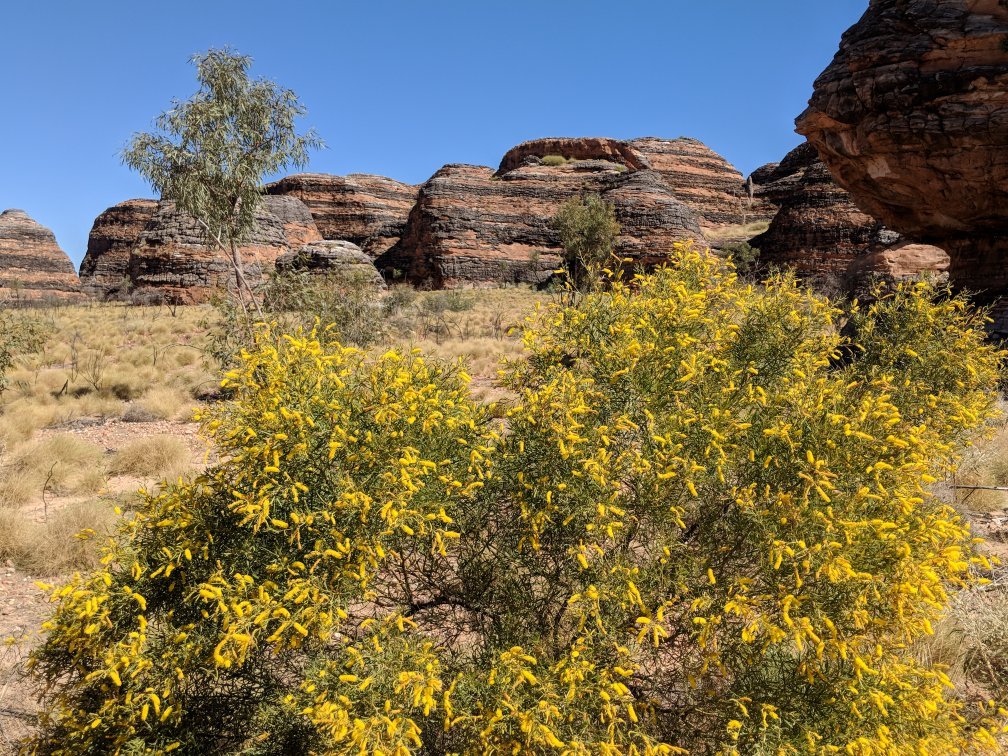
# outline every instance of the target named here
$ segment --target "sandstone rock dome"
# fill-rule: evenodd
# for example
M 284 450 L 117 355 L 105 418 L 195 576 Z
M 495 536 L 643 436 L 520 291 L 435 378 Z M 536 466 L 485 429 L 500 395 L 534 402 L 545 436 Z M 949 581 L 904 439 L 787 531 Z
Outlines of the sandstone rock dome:
M 9 209 L 0 213 L 0 305 L 51 302 L 74 303 L 84 299 L 77 274 L 69 257 L 58 245 L 52 231 L 39 224 L 21 209 Z

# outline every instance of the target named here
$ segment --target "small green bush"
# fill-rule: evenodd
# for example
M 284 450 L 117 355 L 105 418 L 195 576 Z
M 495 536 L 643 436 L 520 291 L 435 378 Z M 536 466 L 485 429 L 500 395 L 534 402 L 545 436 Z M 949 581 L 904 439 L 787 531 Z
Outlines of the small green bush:
M 722 255 L 731 259 L 739 275 L 745 277 L 749 276 L 755 273 L 759 261 L 760 251 L 758 248 L 754 247 L 748 242 L 739 242 L 731 243 L 723 247 L 722 251 Z
M 474 293 L 459 289 L 450 289 L 434 292 L 423 298 L 420 305 L 421 312 L 425 314 L 436 315 L 448 312 L 458 313 L 471 310 L 475 307 L 476 298 Z
M 593 192 L 570 199 L 562 205 L 552 220 L 552 225 L 560 240 L 571 282 L 576 289 L 591 288 L 599 281 L 607 264 L 618 270 L 623 263 L 615 257 L 615 249 L 621 228 L 616 219 L 614 205 Z
M 0 397 L 8 387 L 7 375 L 18 355 L 32 353 L 39 351 L 45 343 L 47 336 L 46 330 L 39 321 L 28 316 L 11 312 L 0 312 Z
M 546 155 L 541 158 L 541 164 L 552 167 L 557 167 L 569 164 L 572 160 L 563 156 L 554 154 Z
M 386 316 L 397 316 L 402 315 L 406 312 L 413 306 L 417 299 L 418 293 L 412 285 L 408 284 L 397 284 L 390 286 L 388 293 L 384 299 L 382 304 L 383 310 Z
M 300 329 L 310 330 L 318 323 L 320 338 L 365 347 L 381 342 L 386 336 L 386 320 L 382 302 L 372 279 L 363 276 L 324 275 L 303 271 L 274 274 L 256 293 L 261 305 L 263 319 L 274 322 L 279 330 L 290 332 Z M 259 316 L 241 311 L 234 297 L 228 297 L 216 302 L 221 317 L 208 336 L 208 353 L 225 370 L 236 362 L 241 350 L 254 346 L 254 329 Z

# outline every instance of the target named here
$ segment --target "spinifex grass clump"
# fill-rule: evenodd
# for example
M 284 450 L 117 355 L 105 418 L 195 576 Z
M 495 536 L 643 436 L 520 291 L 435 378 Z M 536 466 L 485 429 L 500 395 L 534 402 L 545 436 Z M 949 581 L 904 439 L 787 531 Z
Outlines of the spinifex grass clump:
M 682 247 L 667 270 L 585 295 L 577 307 L 546 306 L 527 324 L 527 358 L 507 368 L 505 378 L 518 394 L 505 416 L 471 400 L 464 372 L 396 351 L 374 358 L 302 335 L 276 337 L 268 331 L 227 380 L 236 397 L 204 420 L 225 461 L 199 478 L 151 497 L 109 548 L 103 569 L 53 591 L 58 607 L 31 667 L 46 690 L 42 727 L 28 749 L 41 753 L 489 753 L 933 753 L 996 749 L 1000 713 L 965 706 L 941 669 L 921 665 L 908 648 L 944 613 L 951 592 L 974 585 L 989 566 L 956 513 L 929 492 L 955 461 L 957 448 L 991 418 L 1000 354 L 983 342 L 978 315 L 920 285 L 887 296 L 854 315 L 855 345 L 841 338 L 837 310 L 784 277 L 757 288 L 738 283 L 726 262 Z

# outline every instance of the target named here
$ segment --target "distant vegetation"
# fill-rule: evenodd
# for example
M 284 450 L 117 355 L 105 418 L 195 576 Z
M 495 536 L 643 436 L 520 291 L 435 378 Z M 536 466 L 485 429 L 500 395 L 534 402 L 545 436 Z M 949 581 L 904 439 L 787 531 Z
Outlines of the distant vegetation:
M 323 144 L 313 131 L 298 135 L 295 121 L 307 111 L 294 93 L 267 79 L 251 80 L 247 76 L 252 60 L 226 49 L 211 49 L 207 53 L 193 56 L 200 88 L 188 101 L 176 102 L 156 119 L 157 132 L 135 134 L 123 152 L 123 161 L 147 179 L 162 199 L 171 200 L 196 220 L 205 234 L 207 245 L 223 254 L 235 270 L 235 299 L 242 309 L 257 307 L 257 300 L 245 276 L 239 246 L 253 231 L 264 177 L 288 168 L 307 166 L 309 152 Z
M 572 285 L 577 289 L 586 290 L 598 285 L 606 266 L 617 271 L 622 263 L 614 254 L 620 231 L 613 204 L 605 200 L 595 192 L 570 199 L 562 205 L 552 220 L 552 224 L 564 249 L 564 257 Z
M 563 156 L 551 154 L 542 157 L 541 162 L 544 165 L 554 167 L 562 166 L 573 162 L 572 158 L 567 158 Z

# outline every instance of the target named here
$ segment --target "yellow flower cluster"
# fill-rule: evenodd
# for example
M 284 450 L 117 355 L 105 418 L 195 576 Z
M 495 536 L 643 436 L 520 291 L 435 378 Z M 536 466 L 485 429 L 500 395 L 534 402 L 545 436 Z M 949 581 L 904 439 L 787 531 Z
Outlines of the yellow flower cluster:
M 538 311 L 525 328 L 526 355 L 501 373 L 515 398 L 500 408 L 474 402 L 462 367 L 431 363 L 416 352 L 375 355 L 320 343 L 315 334 L 275 335 L 267 327 L 224 384 L 235 396 L 202 419 L 223 461 L 205 474 L 151 495 L 108 547 L 103 569 L 52 591 L 56 610 L 31 666 L 48 692 L 40 734 L 25 746 L 34 753 L 292 753 L 821 754 L 988 753 L 1004 743 L 1006 714 L 996 702 L 968 707 L 942 669 L 915 660 L 911 647 L 943 616 L 952 592 L 978 585 L 991 567 L 957 514 L 934 496 L 931 486 L 955 464 L 957 450 L 992 417 L 1001 354 L 983 342 L 979 318 L 954 298 L 935 299 L 925 287 L 908 287 L 844 314 L 784 276 L 757 287 L 739 283 L 726 262 L 684 245 L 669 268 Z

